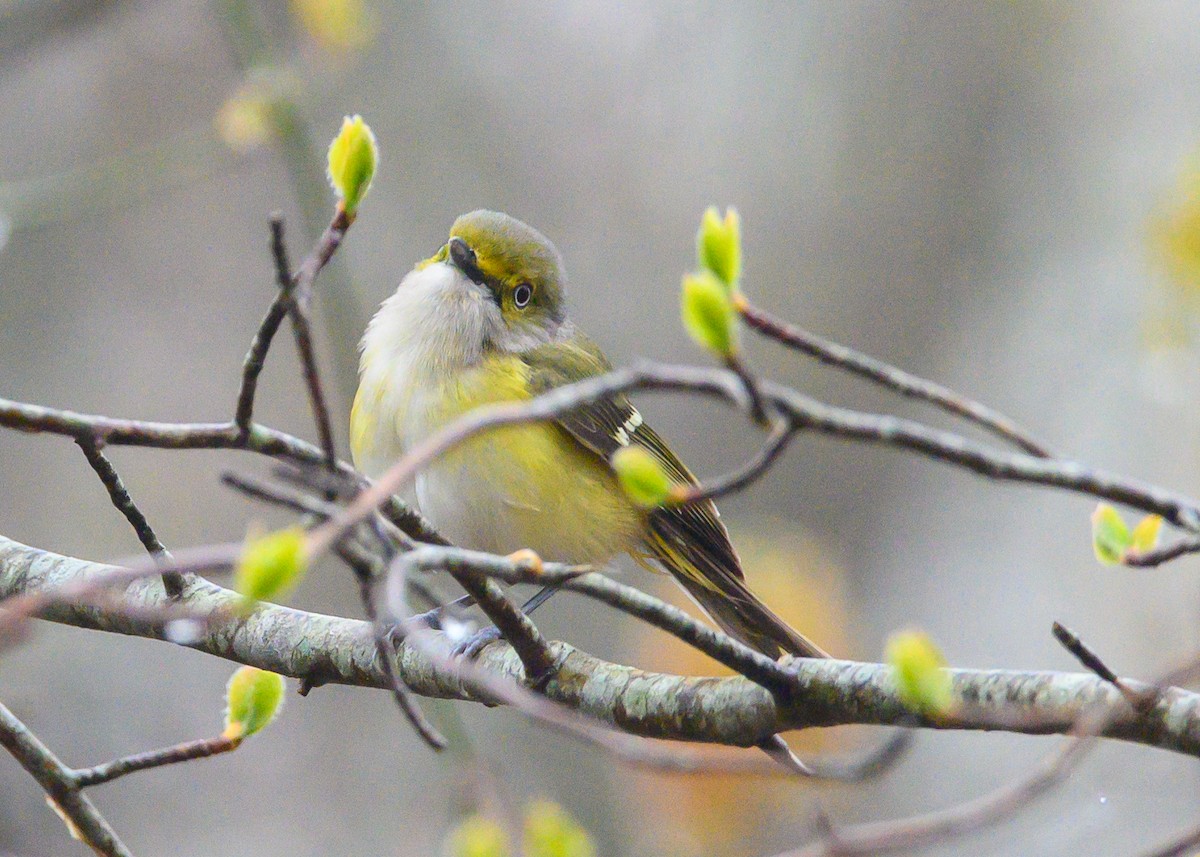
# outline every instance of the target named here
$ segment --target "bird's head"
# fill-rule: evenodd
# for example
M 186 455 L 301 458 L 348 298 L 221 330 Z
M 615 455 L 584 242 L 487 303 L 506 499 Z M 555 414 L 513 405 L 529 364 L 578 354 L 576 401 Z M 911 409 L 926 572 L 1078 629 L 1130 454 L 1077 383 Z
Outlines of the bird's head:
M 460 287 L 483 299 L 481 308 L 491 322 L 484 325 L 492 347 L 508 351 L 519 351 L 548 342 L 565 322 L 564 275 L 561 259 L 553 244 L 537 230 L 506 214 L 479 209 L 459 217 L 452 226 L 448 242 L 433 257 L 418 265 L 418 271 L 443 264 L 453 271 Z

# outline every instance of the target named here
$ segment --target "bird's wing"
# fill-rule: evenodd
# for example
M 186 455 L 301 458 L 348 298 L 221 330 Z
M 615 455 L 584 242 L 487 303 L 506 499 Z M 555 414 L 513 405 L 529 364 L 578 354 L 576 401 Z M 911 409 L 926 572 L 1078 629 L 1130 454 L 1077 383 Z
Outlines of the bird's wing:
M 824 652 L 778 618 L 747 588 L 740 562 L 714 503 L 706 501 L 679 506 L 662 506 L 649 512 L 646 548 L 725 631 L 746 644 L 773 657 L 781 650 L 808 657 L 827 657 Z M 608 464 L 613 454 L 626 445 L 637 444 L 651 453 L 674 483 L 696 485 L 696 478 L 647 424 L 632 403 L 622 394 L 587 403 L 559 417 L 556 421 L 575 441 Z M 532 350 L 523 357 L 530 369 L 530 389 L 535 395 L 563 385 L 610 371 L 611 366 L 595 344 L 579 333 L 569 340 Z
M 695 485 L 695 477 L 649 426 L 645 424 L 640 413 L 625 396 L 617 395 L 586 404 L 558 418 L 557 423 L 580 444 L 607 462 L 621 447 L 636 444 L 649 451 L 674 483 Z M 659 508 L 651 514 L 651 524 L 656 533 L 678 545 L 678 549 L 696 553 L 702 567 L 743 579 L 740 564 L 714 504 L 709 501 L 686 505 Z M 581 334 L 577 334 L 569 341 L 529 352 L 525 359 L 531 370 L 531 387 L 535 395 L 565 384 L 605 373 L 612 368 L 595 344 Z

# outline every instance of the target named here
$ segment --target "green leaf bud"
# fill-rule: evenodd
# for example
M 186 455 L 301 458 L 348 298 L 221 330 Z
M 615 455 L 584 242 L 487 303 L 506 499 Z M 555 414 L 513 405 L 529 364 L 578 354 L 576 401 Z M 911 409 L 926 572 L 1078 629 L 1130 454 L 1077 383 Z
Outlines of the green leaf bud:
M 722 218 L 716 206 L 711 206 L 706 209 L 696 238 L 698 263 L 701 269 L 710 271 L 731 291 L 736 290 L 742 267 L 741 248 L 740 219 L 736 209 L 729 207 Z
M 281 675 L 249 666 L 243 666 L 234 672 L 227 685 L 226 698 L 226 708 L 224 737 L 239 741 L 260 731 L 272 722 L 281 709 L 284 701 L 285 680 Z
M 296 526 L 259 536 L 251 535 L 247 540 L 234 572 L 234 588 L 249 602 L 285 596 L 295 587 L 307 569 L 309 559 L 306 538 L 303 528 Z
M 462 821 L 447 837 L 443 851 L 446 857 L 508 857 L 510 850 L 508 838 L 504 828 L 494 820 L 480 814 L 473 814 Z
M 524 852 L 527 857 L 596 857 L 596 849 L 588 833 L 556 803 L 545 799 L 531 803 L 526 812 L 524 828 Z
M 345 117 L 341 130 L 332 142 L 328 152 L 328 177 L 333 188 L 341 200 L 346 214 L 352 218 L 369 189 L 375 173 L 378 156 L 378 149 L 374 135 L 360 115 Z
M 891 667 L 900 697 L 907 706 L 915 711 L 935 715 L 948 712 L 953 704 L 953 697 L 950 673 L 945 669 L 946 661 L 940 650 L 926 633 L 916 630 L 896 632 L 887 641 L 885 657 Z
M 669 498 L 672 487 L 670 479 L 659 460 L 647 449 L 639 445 L 631 444 L 616 451 L 612 457 L 611 462 L 619 483 L 629 498 L 638 505 L 649 508 L 659 506 Z
M 1157 547 L 1164 519 L 1160 515 L 1152 514 L 1145 517 L 1135 526 L 1130 535 L 1130 544 L 1125 553 L 1134 552 L 1141 554 L 1150 552 Z
M 712 271 L 704 270 L 683 276 L 681 310 L 683 324 L 695 342 L 723 357 L 731 357 L 737 353 L 737 329 L 736 314 L 729 292 Z
M 1107 503 L 1099 503 L 1091 516 L 1093 549 L 1097 560 L 1106 565 L 1117 565 L 1121 563 L 1125 552 L 1132 544 L 1132 536 L 1125 522 L 1114 507 Z

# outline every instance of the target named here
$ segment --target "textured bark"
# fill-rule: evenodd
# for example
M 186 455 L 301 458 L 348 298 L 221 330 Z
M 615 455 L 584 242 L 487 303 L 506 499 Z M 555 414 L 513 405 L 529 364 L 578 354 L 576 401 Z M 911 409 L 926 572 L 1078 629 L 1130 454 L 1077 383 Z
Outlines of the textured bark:
M 563 643 L 552 644 L 561 669 L 544 687 L 545 696 L 630 732 L 655 737 L 750 746 L 779 731 L 816 726 L 913 722 L 898 698 L 885 665 L 832 660 L 798 661 L 791 665 L 796 684 L 788 695 L 774 695 L 745 678 L 684 677 L 650 672 L 603 661 Z M 1171 688 L 1148 713 L 1136 714 L 1115 688 L 1093 675 L 1049 672 L 953 670 L 954 689 L 959 703 L 956 714 L 916 722 L 928 728 L 1007 731 L 1031 734 L 1064 734 L 1097 703 L 1119 707 L 1101 734 L 1200 757 L 1200 694 Z M 192 647 L 210 654 L 310 681 L 382 688 L 389 687 L 377 657 L 369 623 L 263 603 L 247 617 L 217 619 Z M 0 597 L 47 591 L 105 571 L 105 566 L 40 550 L 0 537 Z M 57 603 L 46 606 L 39 615 L 52 621 L 110 632 L 162 639 L 162 628 L 141 609 L 126 613 L 112 607 Z M 239 603 L 235 593 L 204 580 L 191 580 L 180 603 L 169 601 L 159 579 L 148 578 L 128 587 L 124 601 L 138 608 L 182 606 L 196 612 L 230 611 Z M 407 645 L 397 654 L 396 669 L 413 692 L 428 696 L 479 701 L 450 673 Z M 518 679 L 523 677 L 520 661 L 509 646 L 495 643 L 484 650 L 478 663 L 488 671 Z M 1146 686 L 1130 680 L 1135 691 Z

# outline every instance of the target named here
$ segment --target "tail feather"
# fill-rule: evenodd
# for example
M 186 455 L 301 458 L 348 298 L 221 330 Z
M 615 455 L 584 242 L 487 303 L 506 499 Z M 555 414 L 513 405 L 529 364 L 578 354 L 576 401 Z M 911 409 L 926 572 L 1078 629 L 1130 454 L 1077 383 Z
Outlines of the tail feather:
M 748 646 L 773 658 L 778 658 L 782 651 L 798 657 L 815 658 L 827 658 L 832 657 L 810 640 L 792 628 L 752 593 L 743 581 L 727 578 L 721 581 L 722 589 L 715 589 L 674 572 L 673 577 L 710 618 L 726 633 Z
M 675 512 L 653 514 L 650 519 L 652 538 L 648 540 L 649 552 L 672 576 L 710 618 L 726 633 L 748 646 L 773 658 L 778 658 L 781 652 L 807 658 L 830 658 L 829 654 L 792 628 L 763 603 L 747 586 L 738 557 L 714 511 L 711 516 L 706 516 L 704 529 L 698 528 L 692 520 Z

